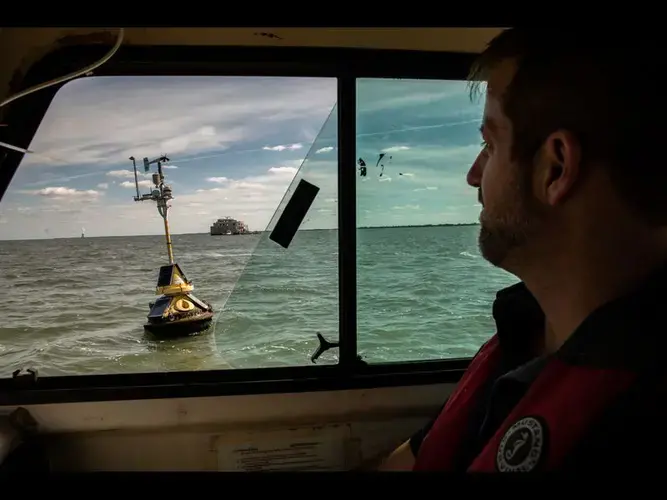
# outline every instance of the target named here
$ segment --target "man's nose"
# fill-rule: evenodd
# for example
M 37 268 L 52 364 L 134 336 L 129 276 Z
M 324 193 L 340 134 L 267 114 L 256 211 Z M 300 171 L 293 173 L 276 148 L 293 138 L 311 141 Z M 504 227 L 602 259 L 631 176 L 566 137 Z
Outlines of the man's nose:
M 485 162 L 486 162 L 486 155 L 484 151 L 481 151 L 476 158 L 468 172 L 466 180 L 469 185 L 473 187 L 479 188 L 481 184 L 481 180 Z

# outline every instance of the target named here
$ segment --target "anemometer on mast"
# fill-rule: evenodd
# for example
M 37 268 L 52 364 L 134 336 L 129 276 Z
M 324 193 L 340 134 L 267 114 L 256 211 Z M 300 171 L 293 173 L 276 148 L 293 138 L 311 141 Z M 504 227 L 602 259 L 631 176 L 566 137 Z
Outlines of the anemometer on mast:
M 133 163 L 136 192 L 135 201 L 142 201 L 151 200 L 156 202 L 158 211 L 164 222 L 165 235 L 169 261 L 170 265 L 174 263 L 173 253 L 168 220 L 168 211 L 171 206 L 167 202 L 173 198 L 171 187 L 164 183 L 164 175 L 162 169 L 162 164 L 171 161 L 164 155 L 149 161 L 147 157 L 143 157 L 144 173 L 149 173 L 151 165 L 157 164 L 157 173 L 152 173 L 152 181 L 155 187 L 149 194 L 140 194 L 137 168 L 135 158 L 132 156 L 129 158 Z

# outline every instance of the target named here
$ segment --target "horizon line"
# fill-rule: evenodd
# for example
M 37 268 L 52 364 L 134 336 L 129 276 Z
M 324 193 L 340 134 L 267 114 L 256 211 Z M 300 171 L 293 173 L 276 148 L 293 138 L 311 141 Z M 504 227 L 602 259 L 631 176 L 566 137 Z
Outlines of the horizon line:
M 0 242 L 13 241 L 59 240 L 106 238 L 126 238 L 156 236 L 164 236 L 164 233 L 149 233 L 147 234 L 86 236 L 82 238 L 78 236 L 52 237 L 40 238 L 27 238 L 5 239 L 0 239 Z M 447 223 L 425 224 L 392 225 L 376 226 L 360 226 L 356 229 L 394 229 L 424 227 L 443 227 L 466 226 L 472 226 L 479 225 L 479 222 L 466 222 L 462 223 Z M 172 236 L 197 235 L 209 235 L 213 237 L 232 236 L 243 236 L 243 234 L 233 235 L 210 235 L 210 232 L 183 232 L 179 233 L 171 233 Z M 337 231 L 339 228 L 308 228 L 298 230 L 299 232 L 310 231 Z M 270 230 L 260 230 L 256 231 L 251 231 L 245 235 L 259 235 L 271 232 Z

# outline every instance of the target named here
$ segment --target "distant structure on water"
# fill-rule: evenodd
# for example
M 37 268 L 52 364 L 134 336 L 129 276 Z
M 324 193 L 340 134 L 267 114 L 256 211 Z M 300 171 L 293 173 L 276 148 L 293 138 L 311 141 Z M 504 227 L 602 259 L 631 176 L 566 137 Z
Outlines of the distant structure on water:
M 243 222 L 229 217 L 225 217 L 219 219 L 210 226 L 210 235 L 229 235 L 252 234 L 249 230 L 247 225 Z

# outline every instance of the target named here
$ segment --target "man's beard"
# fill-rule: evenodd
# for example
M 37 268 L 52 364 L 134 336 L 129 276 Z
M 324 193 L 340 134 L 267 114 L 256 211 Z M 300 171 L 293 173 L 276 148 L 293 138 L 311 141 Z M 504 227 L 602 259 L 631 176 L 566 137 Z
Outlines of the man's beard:
M 528 257 L 529 247 L 537 238 L 545 220 L 544 214 L 533 200 L 526 179 L 522 179 L 507 191 L 504 201 L 490 209 L 483 209 L 480 218 L 480 231 L 478 240 L 480 251 L 483 257 L 494 266 L 502 268 L 510 272 L 515 272 L 517 267 Z
M 489 262 L 493 265 L 508 270 L 513 267 L 511 263 L 512 257 L 516 258 L 519 251 L 527 245 L 530 233 L 528 230 L 531 226 L 529 221 L 516 219 L 496 219 L 489 221 L 482 219 L 478 241 L 481 255 Z

